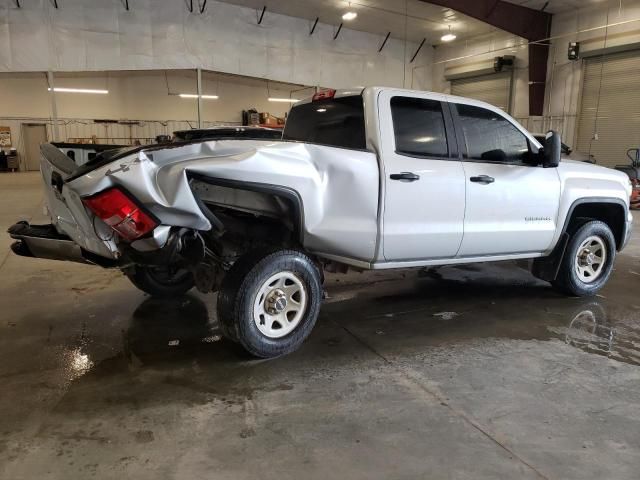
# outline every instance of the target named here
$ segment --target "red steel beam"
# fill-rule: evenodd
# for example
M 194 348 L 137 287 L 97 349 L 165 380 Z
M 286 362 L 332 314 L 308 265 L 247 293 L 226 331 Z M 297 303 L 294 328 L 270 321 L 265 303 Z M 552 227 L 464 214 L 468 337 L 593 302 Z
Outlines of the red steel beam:
M 536 42 L 548 38 L 550 34 L 552 14 L 500 0 L 420 0 L 425 2 L 449 8 L 526 39 L 531 42 Z M 548 44 L 534 44 L 529 46 L 529 115 L 543 115 L 548 52 Z

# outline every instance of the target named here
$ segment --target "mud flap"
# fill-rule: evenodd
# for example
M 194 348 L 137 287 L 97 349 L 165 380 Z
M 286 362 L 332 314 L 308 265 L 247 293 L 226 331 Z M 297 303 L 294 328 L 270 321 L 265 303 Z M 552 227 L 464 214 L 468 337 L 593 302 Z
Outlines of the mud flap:
M 539 279 L 551 282 L 556 279 L 567 247 L 570 236 L 566 231 L 560 238 L 555 248 L 549 256 L 534 259 L 532 270 L 532 274 Z

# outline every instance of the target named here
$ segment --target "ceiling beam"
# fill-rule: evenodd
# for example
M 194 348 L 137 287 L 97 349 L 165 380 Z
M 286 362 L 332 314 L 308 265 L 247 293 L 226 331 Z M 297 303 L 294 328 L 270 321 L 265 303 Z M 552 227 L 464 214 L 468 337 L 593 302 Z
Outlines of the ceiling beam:
M 546 12 L 533 9 L 501 0 L 421 0 L 421 1 L 450 8 L 464 14 L 531 41 L 536 41 L 547 38 L 549 34 L 552 15 Z
M 421 50 L 426 40 L 426 38 L 423 38 L 417 49 L 413 55 L 409 63 L 413 63 L 420 50 Z
M 338 36 L 340 33 L 343 26 L 343 23 L 341 22 L 337 30 L 334 35 L 333 40 L 335 40 L 339 37 Z
M 314 32 L 318 23 L 319 19 L 319 17 L 316 17 L 316 18 L 311 29 L 309 34 L 310 36 L 313 35 Z
M 449 8 L 510 33 L 524 38 L 530 42 L 536 42 L 550 38 L 552 15 L 542 10 L 537 10 L 500 0 L 420 0 L 425 2 Z M 539 44 L 529 45 L 528 53 L 529 57 L 529 115 L 543 115 L 544 105 L 548 52 L 548 45 L 545 41 Z
M 257 19 L 257 23 L 259 26 L 262 22 L 266 11 L 266 5 L 264 5 L 261 13 L 258 20 Z
M 382 51 L 386 44 L 390 36 L 391 32 L 388 32 L 380 47 L 379 48 L 378 53 L 380 53 Z

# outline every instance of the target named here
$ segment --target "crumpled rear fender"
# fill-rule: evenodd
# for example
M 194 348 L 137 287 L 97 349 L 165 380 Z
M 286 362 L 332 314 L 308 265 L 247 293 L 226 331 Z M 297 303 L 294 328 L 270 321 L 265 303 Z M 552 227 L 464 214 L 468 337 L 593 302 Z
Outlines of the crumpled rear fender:
M 211 224 L 199 207 L 189 184 L 192 177 L 216 179 L 230 183 L 241 189 L 257 185 L 292 192 L 299 198 L 302 243 L 309 251 L 371 261 L 374 256 L 378 225 L 379 179 L 378 161 L 376 155 L 369 151 L 350 150 L 295 142 L 236 140 L 223 140 L 147 149 L 104 166 L 72 181 L 69 185 L 81 196 L 90 195 L 115 185 L 126 189 L 166 225 L 205 230 L 212 229 Z

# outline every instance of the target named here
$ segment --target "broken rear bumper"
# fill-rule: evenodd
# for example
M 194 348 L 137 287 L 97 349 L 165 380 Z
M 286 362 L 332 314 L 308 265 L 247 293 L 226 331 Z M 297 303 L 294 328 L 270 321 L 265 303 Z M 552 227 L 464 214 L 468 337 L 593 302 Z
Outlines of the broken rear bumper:
M 81 263 L 87 263 L 91 264 L 95 263 L 87 258 L 84 251 L 72 240 L 68 236 L 60 234 L 53 225 L 30 225 L 27 221 L 22 221 L 15 224 L 8 229 L 9 236 L 17 241 L 11 245 L 12 251 L 16 254 L 21 256 L 57 260 L 71 261 Z

